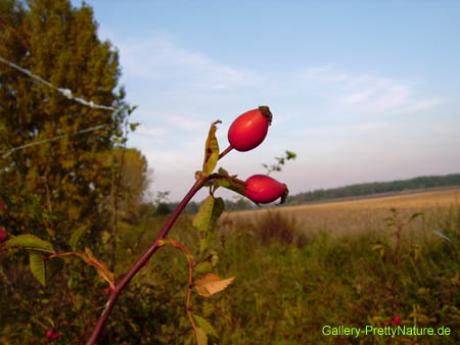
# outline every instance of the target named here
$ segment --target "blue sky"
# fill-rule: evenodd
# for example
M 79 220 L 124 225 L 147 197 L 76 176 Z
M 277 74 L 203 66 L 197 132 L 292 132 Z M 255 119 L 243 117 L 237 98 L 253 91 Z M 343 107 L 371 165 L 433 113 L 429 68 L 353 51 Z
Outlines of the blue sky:
M 388 180 L 424 175 L 460 172 L 460 44 L 460 2 L 450 1 L 325 1 L 129 1 L 87 0 L 94 9 L 100 37 L 108 39 L 119 49 L 123 83 L 126 87 L 128 101 L 139 106 L 132 119 L 143 124 L 128 142 L 143 151 L 153 171 L 152 191 L 171 191 L 171 200 L 178 200 L 193 181 L 194 172 L 200 168 L 205 137 L 210 123 L 218 118 L 223 121 L 218 132 L 222 149 L 227 145 L 226 132 L 233 118 L 245 111 L 261 105 L 269 105 L 275 117 L 264 144 L 250 152 L 229 154 L 221 165 L 243 178 L 265 171 L 260 167 L 288 149 L 298 153 L 298 159 L 273 176 L 289 184 L 292 193 L 362 182 Z

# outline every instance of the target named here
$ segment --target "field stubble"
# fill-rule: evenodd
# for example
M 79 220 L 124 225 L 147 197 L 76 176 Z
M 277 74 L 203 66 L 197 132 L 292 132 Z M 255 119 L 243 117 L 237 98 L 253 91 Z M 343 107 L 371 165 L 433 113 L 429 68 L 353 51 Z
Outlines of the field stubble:
M 402 218 L 406 218 L 417 212 L 423 213 L 424 221 L 419 220 L 407 226 L 407 232 L 416 229 L 420 229 L 420 225 L 432 227 L 432 231 L 436 230 L 436 220 L 448 214 L 451 208 L 460 206 L 460 188 L 449 188 L 440 190 L 403 193 L 396 195 L 340 201 L 321 202 L 309 204 L 247 211 L 230 212 L 225 214 L 222 220 L 224 224 L 233 224 L 237 227 L 246 223 L 258 224 L 270 213 L 278 212 L 290 220 L 307 235 L 322 231 L 334 236 L 341 235 L 363 234 L 369 232 L 379 232 L 387 228 L 385 220 L 389 215 L 389 210 L 394 207 Z

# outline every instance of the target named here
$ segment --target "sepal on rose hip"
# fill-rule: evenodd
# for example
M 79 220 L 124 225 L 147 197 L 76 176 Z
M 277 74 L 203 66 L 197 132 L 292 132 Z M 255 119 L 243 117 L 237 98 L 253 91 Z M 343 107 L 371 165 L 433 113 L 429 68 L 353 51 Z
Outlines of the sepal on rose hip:
M 262 143 L 266 136 L 272 120 L 272 114 L 268 106 L 261 106 L 257 108 L 247 111 L 236 118 L 231 125 L 228 132 L 228 139 L 232 148 L 242 152 L 248 151 L 256 147 Z
M 245 184 L 244 195 L 248 198 L 254 202 L 258 204 L 264 204 L 272 202 L 278 199 L 282 199 L 280 203 L 284 203 L 288 195 L 288 189 L 286 184 L 280 182 L 266 175 L 253 175 L 246 180 Z

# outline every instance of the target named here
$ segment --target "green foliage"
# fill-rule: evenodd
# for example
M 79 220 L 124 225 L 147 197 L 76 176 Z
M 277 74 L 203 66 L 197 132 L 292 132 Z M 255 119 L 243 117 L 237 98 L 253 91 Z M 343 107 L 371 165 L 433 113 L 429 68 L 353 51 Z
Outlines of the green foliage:
M 209 195 L 202 203 L 199 209 L 197 214 L 194 216 L 192 224 L 199 233 L 200 237 L 200 251 L 203 252 L 207 249 L 208 245 L 208 234 L 209 230 L 213 228 L 216 220 L 217 220 L 216 216 L 222 213 L 222 203 L 221 201 L 217 203 L 213 195 Z
M 166 203 L 162 202 L 158 204 L 155 211 L 155 215 L 161 216 L 162 215 L 167 215 L 171 213 L 171 207 Z
M 274 223 L 273 229 L 280 228 L 280 233 L 290 232 L 299 236 L 306 225 L 293 222 L 287 215 L 270 212 L 259 221 L 236 222 L 229 231 L 221 232 L 217 224 L 215 241 L 210 244 L 219 254 L 219 261 L 213 270 L 223 277 L 236 275 L 237 279 L 225 292 L 205 299 L 194 299 L 193 308 L 194 315 L 200 315 L 211 325 L 220 337 L 215 341 L 204 325 L 196 323 L 209 337 L 208 342 L 226 345 L 249 344 L 312 344 L 335 343 L 321 334 L 323 324 L 343 324 L 359 326 L 370 324 L 383 326 L 383 322 L 399 314 L 403 325 L 413 325 L 414 305 L 419 326 L 435 326 L 444 325 L 454 330 L 460 328 L 460 297 L 458 293 L 460 286 L 458 254 L 460 250 L 460 208 L 444 216 L 439 212 L 432 218 L 421 218 L 413 224 L 416 228 L 416 235 L 407 233 L 401 240 L 401 263 L 399 269 L 389 257 L 389 250 L 381 256 L 379 250 L 373 250 L 374 244 L 379 243 L 388 250 L 393 244 L 392 232 L 373 232 L 371 227 L 367 234 L 335 237 L 320 232 L 308 234 L 301 246 L 295 241 L 286 241 L 284 236 L 277 237 L 273 232 L 269 240 L 263 241 L 263 230 L 269 224 Z M 137 331 L 126 329 L 131 343 L 148 344 L 147 338 L 162 344 L 183 342 L 185 333 L 191 345 L 197 341 L 188 334 L 190 326 L 186 320 L 181 302 L 185 296 L 183 286 L 187 273 L 183 260 L 178 260 L 176 252 L 165 250 L 139 280 L 153 285 L 151 291 L 139 292 L 144 297 L 121 302 L 120 309 L 127 311 L 116 314 L 118 320 L 134 320 Z M 172 236 L 193 249 L 200 237 L 191 228 L 191 217 L 183 216 Z M 430 236 L 432 228 L 438 228 L 450 238 L 451 242 Z M 418 340 L 422 344 L 438 344 L 439 338 L 424 337 Z M 456 335 L 443 338 L 443 344 L 457 344 L 460 338 Z M 122 328 L 114 320 L 110 330 L 116 332 L 121 340 Z M 379 343 L 378 336 L 360 340 Z M 404 343 L 404 338 L 398 337 L 394 343 Z M 194 270 L 197 277 L 201 277 L 197 265 Z M 145 239 L 147 243 L 153 237 L 151 233 Z M 207 273 L 210 265 L 203 265 Z M 342 338 L 346 344 L 350 338 Z M 172 262 L 169 267 L 163 262 Z
M 273 164 L 262 164 L 262 165 L 266 170 L 268 175 L 272 173 L 273 172 L 280 172 L 287 161 L 296 159 L 297 158 L 297 154 L 291 151 L 287 150 L 286 150 L 283 156 L 279 157 L 275 157 L 275 163 Z
M 49 258 L 40 253 L 33 251 L 29 251 L 29 267 L 32 274 L 38 281 L 42 286 L 46 286 L 51 279 L 63 268 L 63 263 L 62 259 L 56 257 L 52 258 Z
M 256 223 L 235 223 L 231 231 L 220 233 L 218 224 L 216 231 L 219 235 L 211 245 L 216 249 L 220 259 L 213 271 L 224 277 L 235 275 L 239 278 L 225 292 L 206 299 L 193 298 L 194 319 L 211 344 L 321 344 L 330 341 L 320 334 L 323 324 L 379 325 L 397 315 L 401 316 L 403 325 L 413 325 L 415 315 L 419 326 L 435 326 L 444 325 L 454 330 L 460 328 L 460 286 L 458 254 L 460 250 L 460 209 L 453 209 L 444 216 L 439 212 L 432 219 L 422 217 L 415 223 L 418 235 L 408 234 L 401 239 L 401 265 L 397 268 L 386 251 L 383 255 L 372 247 L 377 243 L 388 250 L 393 245 L 391 232 L 367 233 L 336 238 L 323 233 L 311 234 L 302 246 L 274 237 L 264 244 L 261 239 L 262 230 L 269 223 L 301 231 L 304 225 L 294 223 L 282 214 L 275 221 L 276 213 Z M 196 343 L 183 307 L 187 266 L 174 249 L 161 249 L 158 259 L 147 266 L 122 296 L 101 342 L 115 344 L 155 344 Z M 42 296 L 49 301 L 34 310 L 37 316 L 45 314 L 52 317 L 64 333 L 63 343 L 77 343 L 84 335 L 84 319 L 92 319 L 92 297 L 100 306 L 104 305 L 103 283 L 92 295 L 88 295 L 89 280 L 82 281 L 75 277 L 72 304 L 49 284 L 50 291 Z M 149 230 L 143 239 L 144 247 L 150 243 L 164 219 L 147 219 L 135 227 L 125 227 L 119 251 L 122 266 L 126 267 L 133 261 L 125 252 L 137 239 L 132 235 L 141 233 L 144 226 Z M 199 236 L 192 228 L 190 216 L 183 215 L 172 236 L 192 248 L 199 242 Z M 22 324 L 21 330 L 28 329 L 34 321 L 15 318 L 1 325 L 5 331 L 7 326 Z M 7 334 L 11 342 L 23 343 L 27 336 L 25 331 L 15 335 L 10 326 Z M 10 304 L 3 303 L 2 315 L 20 315 L 19 308 L 14 310 Z M 450 241 L 428 235 L 434 227 L 449 237 Z M 459 338 L 456 332 L 453 336 L 443 338 L 443 344 L 458 344 Z M 422 337 L 418 340 L 422 344 L 438 344 L 439 338 Z M 21 296 L 26 305 L 34 305 L 37 294 Z M 219 336 L 218 341 L 204 324 L 197 321 L 201 315 Z M 29 339 L 40 336 L 41 328 L 35 325 Z M 57 306 L 66 313 L 63 319 L 55 311 Z M 202 276 L 195 267 L 195 275 L 198 279 Z M 378 341 L 378 337 L 370 337 L 369 341 Z M 394 341 L 404 343 L 401 336 Z M 74 316 L 74 323 L 65 320 Z
M 37 237 L 31 234 L 24 234 L 22 235 L 16 236 L 7 241 L 6 245 L 9 247 L 17 247 L 26 249 L 30 250 L 39 251 L 47 253 L 54 253 L 54 250 L 52 244 Z
M 224 211 L 225 207 L 224 200 L 220 197 L 216 198 L 215 199 L 214 205 L 213 207 L 210 222 L 210 224 L 214 227 L 217 222 Z
M 45 262 L 43 256 L 37 253 L 32 252 L 29 254 L 30 268 L 31 272 L 38 281 L 44 286 L 46 286 L 46 273 Z
M 76 250 L 77 248 L 78 243 L 81 238 L 87 230 L 87 227 L 83 226 L 81 226 L 72 232 L 71 237 L 68 243 L 73 250 Z
M 262 220 L 258 228 L 241 223 L 236 225 L 237 233 L 230 233 L 226 236 L 225 249 L 218 266 L 225 273 L 237 273 L 238 280 L 217 305 L 220 315 L 226 315 L 226 322 L 217 317 L 210 319 L 220 337 L 220 344 L 333 344 L 340 339 L 345 343 L 354 342 L 352 338 L 342 337 L 332 339 L 321 334 L 322 325 L 351 325 L 359 327 L 368 324 L 382 326 L 396 315 L 401 317 L 403 325 L 410 326 L 414 325 L 414 309 L 418 327 L 445 325 L 455 331 L 460 325 L 460 320 L 458 312 L 460 306 L 458 273 L 460 269 L 458 260 L 460 232 L 460 222 L 455 220 L 460 213 L 458 208 L 453 214 L 447 216 L 452 242 L 433 238 L 425 229 L 431 229 L 444 217 L 439 213 L 434 220 L 421 219 L 417 226 L 417 233 L 402 237 L 401 250 L 401 263 L 399 267 L 385 255 L 373 250 L 373 244 L 379 242 L 384 248 L 392 245 L 392 233 L 373 233 L 371 228 L 366 234 L 333 237 L 321 232 L 309 235 L 309 240 L 301 247 L 287 244 L 281 239 L 262 246 L 256 239 L 266 223 Z M 417 340 L 421 344 L 457 344 L 460 339 L 456 332 L 453 336 L 441 338 L 422 337 Z M 379 344 L 380 337 L 358 338 L 363 344 L 372 343 Z M 409 337 L 396 337 L 394 343 L 413 343 L 414 339 Z M 228 324 L 233 324 L 232 330 L 228 330 Z M 418 258 L 413 254 L 418 251 Z
M 207 232 L 211 223 L 212 218 L 214 209 L 215 202 L 215 198 L 210 194 L 202 203 L 199 210 L 197 214 L 193 220 L 193 226 L 200 232 Z
M 215 330 L 211 324 L 204 318 L 200 316 L 196 315 L 193 315 L 194 319 L 199 327 L 207 334 L 217 338 L 218 336 L 217 332 Z
M 0 153 L 19 146 L 62 135 L 61 140 L 46 142 L 15 151 L 0 161 L 0 199 L 5 200 L 10 207 L 4 224 L 13 230 L 13 234 L 32 233 L 40 237 L 65 242 L 73 230 L 83 223 L 88 224 L 90 233 L 95 233 L 106 227 L 109 219 L 108 209 L 104 207 L 111 190 L 111 167 L 105 164 L 102 159 L 114 146 L 114 140 L 119 134 L 128 112 L 127 106 L 123 103 L 124 91 L 117 88 L 119 76 L 118 56 L 109 43 L 100 41 L 96 35 L 97 25 L 94 21 L 92 9 L 86 5 L 74 9 L 68 0 L 46 1 L 29 1 L 25 4 L 18 1 L 8 0 L 1 3 L 3 7 L 0 35 L 0 55 L 29 70 L 60 88 L 71 90 L 73 95 L 89 99 L 96 103 L 119 107 L 120 111 L 115 112 L 87 107 L 68 99 L 54 89 L 37 82 L 5 64 L 0 64 L 0 126 L 2 133 L 0 143 Z M 71 135 L 95 125 L 105 126 L 95 131 L 77 135 Z
M 101 292 L 105 285 L 94 278 L 99 274 L 110 280 L 110 273 L 89 251 L 83 256 L 95 270 L 85 266 L 76 260 L 66 260 L 65 268 L 50 282 L 51 277 L 62 268 L 63 259 L 49 256 L 83 247 L 90 246 L 99 258 L 102 246 L 100 234 L 110 226 L 112 217 L 111 200 L 121 150 L 116 146 L 126 141 L 124 129 L 132 109 L 123 101 L 125 94 L 123 89 L 118 87 L 120 73 L 117 53 L 110 43 L 99 40 L 92 10 L 89 6 L 73 7 L 69 0 L 46 1 L 42 0 L 18 1 L 0 1 L 0 55 L 39 76 L 53 85 L 49 87 L 5 64 L 0 63 L 0 154 L 11 152 L 0 159 L 0 200 L 7 205 L 6 211 L 2 210 L 0 221 L 12 237 L 0 251 L 1 268 L 0 283 L 0 343 L 23 344 L 41 344 L 46 330 L 57 327 L 64 330 L 61 343 L 73 344 L 80 343 L 88 321 L 94 319 L 94 305 L 104 305 L 105 295 Z M 131 164 L 121 174 L 124 178 L 118 191 L 135 206 L 145 175 L 145 159 L 136 150 L 127 150 L 127 162 Z M 66 97 L 63 93 L 119 109 L 114 111 L 85 106 Z M 125 183 L 127 179 L 133 179 L 136 185 Z M 14 259 L 3 255 L 15 252 Z M 126 211 L 127 206 L 122 204 L 121 209 Z M 86 130 L 98 126 L 94 131 Z
M 197 341 L 197 345 L 206 345 L 208 344 L 208 340 L 206 332 L 202 329 L 202 328 L 198 327 L 195 329 Z
M 141 207 L 144 191 L 147 190 L 149 182 L 147 161 L 143 154 L 139 150 L 132 148 L 115 148 L 109 153 L 107 158 L 111 163 L 114 174 L 113 188 L 116 195 L 116 211 L 119 212 L 120 217 L 130 222 L 135 222 L 140 216 Z

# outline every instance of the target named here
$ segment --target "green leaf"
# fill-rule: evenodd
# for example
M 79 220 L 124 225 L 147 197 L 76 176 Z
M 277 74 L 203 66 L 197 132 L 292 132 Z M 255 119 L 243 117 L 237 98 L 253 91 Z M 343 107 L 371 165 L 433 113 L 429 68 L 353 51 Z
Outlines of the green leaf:
M 225 206 L 223 198 L 219 197 L 220 198 L 216 198 L 214 203 L 212 213 L 210 222 L 212 227 L 214 227 L 217 222 L 219 218 L 222 214 L 225 208 Z
M 196 322 L 201 329 L 207 334 L 213 336 L 217 338 L 219 336 L 213 327 L 207 320 L 200 316 L 194 314 L 193 316 Z
M 206 273 L 211 271 L 213 267 L 211 263 L 212 262 L 206 261 L 200 263 L 195 266 L 194 271 L 200 273 Z
M 229 175 L 228 171 L 221 167 L 219 168 L 217 173 L 220 175 L 225 176 L 229 176 Z
M 49 253 L 53 253 L 55 252 L 52 244 L 37 237 L 37 236 L 30 234 L 24 234 L 12 238 L 6 242 L 8 247 L 20 247 L 26 249 L 35 250 L 44 252 Z
M 240 180 L 234 176 L 226 176 L 222 175 L 212 180 L 212 184 L 216 187 L 223 187 L 231 190 L 243 196 L 245 196 L 244 192 L 245 186 L 245 185 L 244 181 Z
M 136 129 L 140 124 L 141 123 L 135 122 L 131 123 L 129 125 L 131 131 L 134 132 Z
M 38 281 L 44 286 L 46 286 L 46 268 L 45 261 L 42 255 L 35 252 L 31 252 L 29 255 L 29 264 L 31 272 Z
M 200 345 L 206 345 L 208 344 L 208 340 L 206 332 L 202 329 L 198 327 L 196 329 L 195 327 L 195 332 L 197 340 L 197 344 Z
M 286 155 L 286 159 L 289 160 L 296 159 L 297 155 L 296 153 L 288 150 L 285 151 Z
M 217 129 L 217 125 L 221 121 L 216 121 L 211 125 L 206 142 L 205 147 L 205 154 L 203 166 L 203 176 L 209 176 L 215 168 L 217 164 L 219 157 L 219 147 L 217 139 L 215 135 Z
M 73 231 L 71 237 L 69 241 L 69 244 L 73 250 L 77 250 L 77 245 L 80 239 L 85 232 L 86 232 L 87 228 L 86 226 L 82 226 Z
M 198 231 L 203 232 L 207 232 L 212 218 L 215 199 L 211 194 L 203 202 L 193 220 L 192 224 Z

